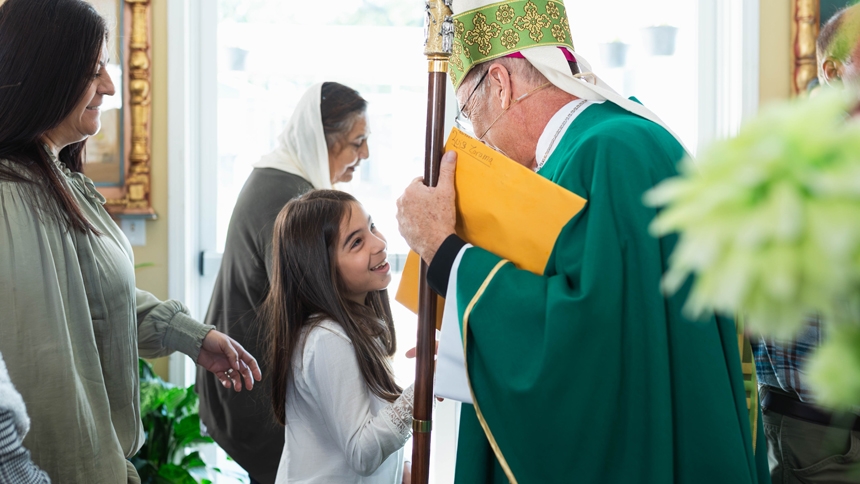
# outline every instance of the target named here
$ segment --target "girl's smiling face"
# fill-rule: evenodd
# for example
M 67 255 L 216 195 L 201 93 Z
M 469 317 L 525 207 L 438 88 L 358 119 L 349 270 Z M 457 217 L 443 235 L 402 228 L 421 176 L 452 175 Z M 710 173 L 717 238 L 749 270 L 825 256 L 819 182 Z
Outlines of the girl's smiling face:
M 370 217 L 359 203 L 351 203 L 350 211 L 342 221 L 338 240 L 335 252 L 335 260 L 336 268 L 346 291 L 345 297 L 364 305 L 368 292 L 386 289 L 391 280 L 390 266 L 387 260 L 387 242 L 383 235 L 377 230 Z

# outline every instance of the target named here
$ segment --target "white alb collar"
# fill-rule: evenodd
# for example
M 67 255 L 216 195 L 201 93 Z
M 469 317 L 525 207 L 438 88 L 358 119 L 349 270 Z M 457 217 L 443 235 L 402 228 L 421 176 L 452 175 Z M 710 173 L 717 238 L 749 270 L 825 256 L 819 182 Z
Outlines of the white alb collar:
M 554 114 L 545 127 L 537 143 L 535 155 L 536 164 L 535 171 L 538 172 L 543 165 L 543 160 L 548 159 L 564 135 L 567 128 L 585 109 L 594 104 L 601 104 L 605 101 L 592 101 L 576 99 L 561 108 Z M 554 135 L 560 132 L 559 136 Z M 576 108 L 576 112 L 571 112 Z

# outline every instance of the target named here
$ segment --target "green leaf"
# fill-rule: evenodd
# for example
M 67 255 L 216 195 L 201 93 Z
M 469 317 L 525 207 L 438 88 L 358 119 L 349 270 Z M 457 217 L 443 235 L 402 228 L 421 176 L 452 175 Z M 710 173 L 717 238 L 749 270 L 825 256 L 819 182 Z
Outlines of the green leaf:
M 158 468 L 153 463 L 135 456 L 131 460 L 140 478 L 142 483 L 152 482 L 158 474 Z
M 198 412 L 199 405 L 198 404 L 198 395 L 194 390 L 194 386 L 193 384 L 186 389 L 186 390 L 184 399 L 179 402 L 176 408 L 176 412 L 177 416 L 187 416 Z
M 143 419 L 146 432 L 146 443 L 139 453 L 149 461 L 159 465 L 170 462 L 170 441 L 172 434 L 172 421 L 164 416 L 152 414 Z
M 190 454 L 186 455 L 182 460 L 180 464 L 183 468 L 189 469 L 201 467 L 205 467 L 205 463 L 202 459 L 198 451 L 195 451 Z
M 177 387 L 164 381 L 153 372 L 151 364 L 141 359 L 139 363 L 141 415 L 146 440 L 139 452 L 130 459 L 141 477 L 142 484 L 170 483 L 187 484 L 197 483 L 198 479 L 202 482 L 212 482 L 208 478 L 214 472 L 219 472 L 217 468 L 208 468 L 197 450 L 185 455 L 194 445 L 214 442 L 211 438 L 202 436 L 200 432 L 199 400 L 192 384 L 186 388 Z
M 167 395 L 168 389 L 161 383 L 157 381 L 151 380 L 149 381 L 142 381 L 140 385 L 141 415 L 144 415 L 153 412 L 158 411 L 163 404 L 164 400 Z
M 177 440 L 181 441 L 185 439 L 201 436 L 200 431 L 200 422 L 199 415 L 190 415 L 183 418 L 176 423 L 174 427 L 174 434 Z
M 200 432 L 200 424 L 199 415 L 195 413 L 184 418 L 176 423 L 173 429 L 173 434 L 176 444 L 176 452 L 184 448 L 196 444 L 209 443 L 213 442 L 211 438 L 202 436 Z
M 139 376 L 141 380 L 145 380 L 152 379 L 157 377 L 151 364 L 145 360 L 141 358 L 139 361 Z
M 855 325 L 836 325 L 831 323 L 827 325 L 828 332 L 826 341 L 814 352 L 807 365 L 810 385 L 815 392 L 818 400 L 823 405 L 850 413 L 860 402 L 860 329 Z
M 165 464 L 160 467 L 158 473 L 159 481 L 174 484 L 198 484 L 191 474 L 186 469 L 174 464 Z
M 187 397 L 187 390 L 182 388 L 172 388 L 168 390 L 164 396 L 164 400 L 165 409 L 168 415 L 176 415 L 176 410 Z

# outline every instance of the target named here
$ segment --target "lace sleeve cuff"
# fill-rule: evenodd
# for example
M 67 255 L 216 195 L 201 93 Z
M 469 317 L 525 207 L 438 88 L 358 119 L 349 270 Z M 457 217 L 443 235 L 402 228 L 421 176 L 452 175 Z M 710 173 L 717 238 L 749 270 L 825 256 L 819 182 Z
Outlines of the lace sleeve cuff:
M 405 389 L 399 398 L 382 409 L 381 414 L 383 419 L 390 428 L 400 437 L 403 442 L 407 441 L 411 435 L 413 415 L 414 386 L 412 385 Z

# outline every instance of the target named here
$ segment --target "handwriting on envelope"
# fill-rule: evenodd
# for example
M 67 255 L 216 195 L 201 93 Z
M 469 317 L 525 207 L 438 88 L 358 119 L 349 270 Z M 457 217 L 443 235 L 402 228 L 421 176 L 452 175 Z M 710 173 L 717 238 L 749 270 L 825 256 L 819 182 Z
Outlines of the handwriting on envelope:
M 454 127 L 448 139 L 444 150 L 458 153 L 455 179 L 457 218 L 456 233 L 466 241 L 513 262 L 518 268 L 528 270 L 536 274 L 542 274 L 558 236 L 566 223 L 584 207 L 586 200 L 544 178 L 487 146 Z M 420 257 L 410 252 L 395 299 L 414 312 L 418 309 L 418 280 Z M 437 312 L 437 327 L 441 322 L 441 303 Z

